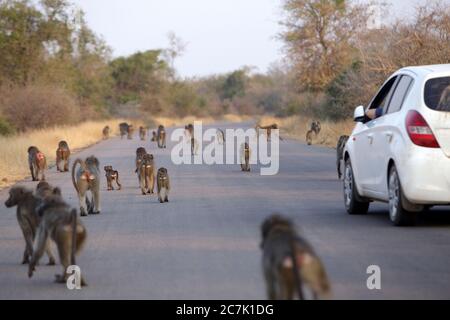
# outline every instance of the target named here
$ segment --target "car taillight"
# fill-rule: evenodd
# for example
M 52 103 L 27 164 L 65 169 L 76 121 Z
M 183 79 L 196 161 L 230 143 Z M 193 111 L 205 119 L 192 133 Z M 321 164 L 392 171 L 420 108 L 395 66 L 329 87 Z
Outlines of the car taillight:
M 440 148 L 440 146 L 427 122 L 419 112 L 412 110 L 407 114 L 406 121 L 406 128 L 410 138 L 414 144 L 424 147 L 431 148 Z

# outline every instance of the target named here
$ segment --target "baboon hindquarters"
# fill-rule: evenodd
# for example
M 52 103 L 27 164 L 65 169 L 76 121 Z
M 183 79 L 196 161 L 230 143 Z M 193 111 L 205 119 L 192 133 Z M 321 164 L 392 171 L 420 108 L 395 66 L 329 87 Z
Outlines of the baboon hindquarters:
M 140 169 L 140 178 L 139 176 L 141 190 L 143 195 L 149 194 L 153 194 L 154 192 L 154 182 L 155 184 L 154 178 L 153 167 L 151 166 L 142 165 Z
M 58 149 L 56 153 L 56 162 L 57 170 L 60 172 L 68 172 L 69 170 L 69 163 L 70 151 L 68 150 L 62 149 Z

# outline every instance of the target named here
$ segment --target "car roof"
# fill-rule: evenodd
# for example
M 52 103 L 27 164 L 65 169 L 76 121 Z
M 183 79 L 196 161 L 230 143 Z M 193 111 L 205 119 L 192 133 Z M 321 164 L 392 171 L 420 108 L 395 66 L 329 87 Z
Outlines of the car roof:
M 439 64 L 435 65 L 415 66 L 412 66 L 400 69 L 399 72 L 409 71 L 417 75 L 422 77 L 426 77 L 435 73 L 438 74 L 448 73 L 450 76 L 450 64 Z

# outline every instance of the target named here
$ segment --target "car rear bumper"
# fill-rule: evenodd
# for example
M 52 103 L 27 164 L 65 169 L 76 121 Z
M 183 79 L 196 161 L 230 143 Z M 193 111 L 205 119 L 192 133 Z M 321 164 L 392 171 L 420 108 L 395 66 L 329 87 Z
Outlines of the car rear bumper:
M 426 204 L 445 205 L 450 204 L 450 158 L 446 156 L 441 149 L 426 149 L 418 147 L 414 147 L 406 158 L 405 163 L 399 165 L 400 177 L 404 194 L 409 201 L 416 204 Z

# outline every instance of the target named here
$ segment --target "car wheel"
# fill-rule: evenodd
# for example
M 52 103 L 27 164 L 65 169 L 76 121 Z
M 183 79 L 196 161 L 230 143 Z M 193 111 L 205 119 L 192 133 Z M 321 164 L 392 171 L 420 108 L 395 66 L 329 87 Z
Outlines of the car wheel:
M 358 193 L 355 182 L 354 178 L 353 171 L 350 159 L 345 160 L 344 179 L 344 199 L 345 205 L 347 212 L 351 215 L 362 215 L 367 214 L 370 204 L 368 201 L 361 201 L 361 198 Z
M 410 212 L 404 209 L 402 202 L 403 197 L 404 197 L 398 173 L 396 167 L 392 166 L 389 172 L 388 190 L 389 196 L 389 209 L 390 219 L 395 226 L 410 226 L 415 224 L 417 215 L 416 213 Z

